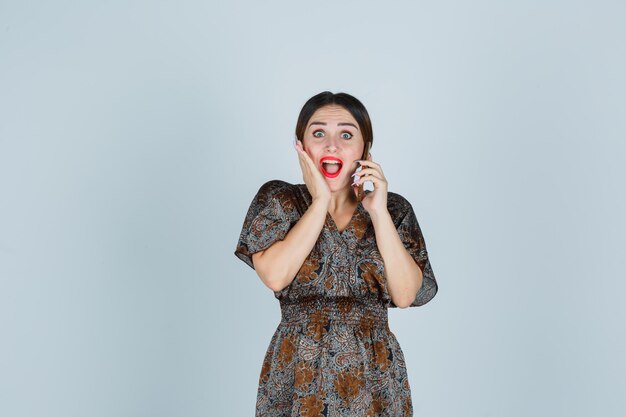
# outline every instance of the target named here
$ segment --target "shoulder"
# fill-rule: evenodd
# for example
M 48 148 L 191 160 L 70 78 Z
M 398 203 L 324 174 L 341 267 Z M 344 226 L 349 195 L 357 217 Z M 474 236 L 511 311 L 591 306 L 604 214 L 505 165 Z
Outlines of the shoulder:
M 273 179 L 275 180 L 270 180 L 261 185 L 259 189 L 259 193 L 268 194 L 274 194 L 289 188 L 293 185 L 283 180 Z
M 259 189 L 259 193 L 270 195 L 274 196 L 284 194 L 292 194 L 297 190 L 297 186 L 288 182 L 281 180 L 275 179 L 265 182 Z
M 279 201 L 287 203 L 295 199 L 297 195 L 296 192 L 298 186 L 282 180 L 274 179 L 275 180 L 270 180 L 261 185 L 257 193 L 257 199 L 264 200 L 278 199 Z
M 387 196 L 387 206 L 390 213 L 396 213 L 400 215 L 406 214 L 412 207 L 410 203 L 406 198 L 401 195 L 397 193 L 388 191 Z

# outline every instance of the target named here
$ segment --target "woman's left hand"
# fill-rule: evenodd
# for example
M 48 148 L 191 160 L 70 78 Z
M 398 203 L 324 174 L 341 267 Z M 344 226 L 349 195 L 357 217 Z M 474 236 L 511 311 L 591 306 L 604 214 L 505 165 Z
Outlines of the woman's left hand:
M 360 171 L 356 173 L 359 177 L 359 180 L 354 182 L 353 187 L 357 187 L 365 181 L 371 181 L 374 186 L 374 191 L 366 194 L 362 201 L 363 206 L 367 211 L 371 215 L 383 213 L 387 210 L 387 200 L 388 184 L 380 165 L 372 161 L 372 157 L 370 152 L 367 160 L 362 160 L 359 162 L 362 167 Z

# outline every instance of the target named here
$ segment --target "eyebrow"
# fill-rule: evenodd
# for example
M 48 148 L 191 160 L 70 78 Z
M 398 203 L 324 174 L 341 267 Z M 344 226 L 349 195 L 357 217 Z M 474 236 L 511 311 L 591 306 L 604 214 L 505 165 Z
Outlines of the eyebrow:
M 346 122 L 344 123 L 339 123 L 336 125 L 341 126 L 351 126 L 358 130 L 358 127 L 352 123 Z M 314 121 L 309 124 L 309 128 L 310 127 L 313 125 L 321 125 L 325 126 L 328 124 L 324 122 Z

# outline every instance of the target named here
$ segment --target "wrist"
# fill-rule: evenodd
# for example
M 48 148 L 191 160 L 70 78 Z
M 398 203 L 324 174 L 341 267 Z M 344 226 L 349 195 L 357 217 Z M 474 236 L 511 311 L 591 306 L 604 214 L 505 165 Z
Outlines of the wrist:
M 312 201 L 311 207 L 313 207 L 316 209 L 323 210 L 324 212 L 328 211 L 330 204 L 331 199 L 330 198 L 322 197 L 314 197 Z
M 384 210 L 377 212 L 369 213 L 371 219 L 373 224 L 379 223 L 382 221 L 387 221 L 391 220 L 391 216 L 388 210 L 388 209 L 385 208 Z

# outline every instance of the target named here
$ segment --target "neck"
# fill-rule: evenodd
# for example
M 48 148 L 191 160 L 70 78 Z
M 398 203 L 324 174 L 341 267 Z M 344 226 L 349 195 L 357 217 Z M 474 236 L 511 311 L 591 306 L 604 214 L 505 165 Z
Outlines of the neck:
M 341 190 L 331 191 L 331 201 L 329 207 L 329 211 L 334 213 L 348 207 L 351 207 L 357 204 L 357 200 L 351 185 L 346 188 L 340 189 Z

